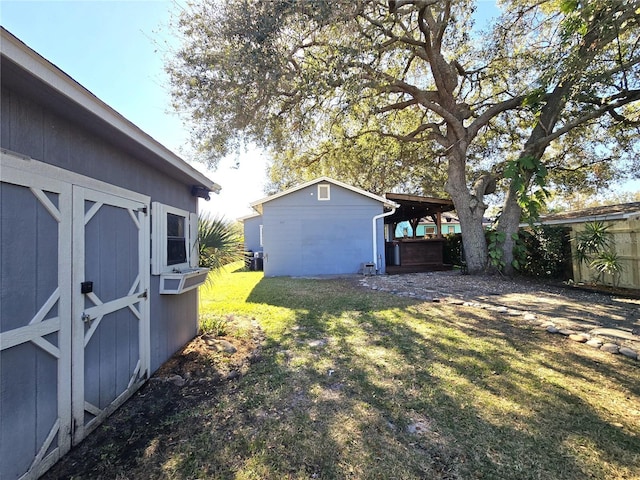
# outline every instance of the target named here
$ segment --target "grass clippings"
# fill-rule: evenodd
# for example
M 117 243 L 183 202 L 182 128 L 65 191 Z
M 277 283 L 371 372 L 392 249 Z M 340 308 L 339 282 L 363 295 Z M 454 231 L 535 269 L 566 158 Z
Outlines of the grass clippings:
M 262 277 L 261 273 L 237 271 L 216 278 L 213 286 L 201 291 L 201 313 L 210 318 L 227 318 L 225 339 L 241 347 L 230 355 L 192 344 L 159 371 L 162 379 L 178 374 L 186 381 L 183 387 L 161 379 L 150 382 L 88 438 L 44 478 L 294 479 L 640 479 L 640 367 L 631 360 L 592 349 L 491 311 L 423 302 L 359 288 L 356 281 L 348 279 L 323 280 Z

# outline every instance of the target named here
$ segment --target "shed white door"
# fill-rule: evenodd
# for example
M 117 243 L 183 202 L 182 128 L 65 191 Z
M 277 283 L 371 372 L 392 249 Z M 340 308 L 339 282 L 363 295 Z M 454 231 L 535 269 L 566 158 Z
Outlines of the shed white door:
M 36 479 L 129 396 L 147 378 L 149 366 L 149 302 L 144 294 L 148 288 L 150 271 L 148 197 L 0 150 L 0 479 Z M 81 285 L 85 281 L 93 281 L 92 292 L 82 294 Z
M 149 281 L 149 219 L 146 206 L 142 201 L 75 186 L 73 190 L 73 379 L 73 399 L 74 443 L 79 442 L 108 415 L 117 408 L 144 382 L 148 375 L 149 342 L 149 311 L 147 293 Z
M 0 334 L 0 478 L 37 478 L 71 448 L 71 294 L 69 288 L 71 280 L 71 185 L 15 166 L 7 160 L 4 151 L 0 153 Z M 19 167 L 28 162 L 18 158 Z

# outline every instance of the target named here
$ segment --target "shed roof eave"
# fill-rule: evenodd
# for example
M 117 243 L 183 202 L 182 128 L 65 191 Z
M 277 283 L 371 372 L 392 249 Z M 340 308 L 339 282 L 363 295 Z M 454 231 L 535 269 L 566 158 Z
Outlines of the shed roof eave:
M 75 104 L 87 111 L 93 116 L 100 119 L 128 138 L 133 141 L 158 158 L 164 163 L 167 173 L 179 174 L 189 181 L 202 186 L 215 193 L 219 193 L 221 187 L 205 175 L 199 172 L 177 155 L 154 139 L 101 100 L 67 74 L 33 50 L 3 27 L 0 27 L 0 54 L 39 81 L 55 91 L 68 102 Z
M 236 221 L 241 222 L 243 222 L 250 219 L 256 218 L 261 216 L 261 214 L 257 213 L 253 213 L 240 217 L 236 218 Z

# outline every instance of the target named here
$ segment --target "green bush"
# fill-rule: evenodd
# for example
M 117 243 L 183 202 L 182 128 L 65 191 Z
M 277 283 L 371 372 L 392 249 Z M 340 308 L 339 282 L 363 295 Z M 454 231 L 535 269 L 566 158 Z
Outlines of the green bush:
M 534 277 L 558 279 L 567 279 L 572 277 L 571 249 L 568 229 L 564 227 L 542 225 L 529 229 L 521 229 L 517 243 L 516 259 L 518 264 L 518 270 L 522 275 Z M 450 234 L 445 237 L 446 241 L 444 247 L 444 263 L 459 266 L 464 264 L 462 240 L 461 234 Z M 491 246 L 493 231 L 487 231 L 487 243 Z
M 230 320 L 232 319 L 232 316 L 220 316 L 208 314 L 202 314 L 200 317 L 200 334 L 209 334 L 215 336 L 223 336 L 227 334 Z
M 443 255 L 443 260 L 445 264 L 457 266 L 462 266 L 463 262 L 462 237 L 460 233 L 450 234 L 445 235 L 445 239 Z
M 569 279 L 572 275 L 571 249 L 568 228 L 559 226 L 538 225 L 530 229 L 521 229 L 519 233 L 525 250 L 524 259 L 521 263 L 520 271 L 523 275 L 535 277 L 559 279 Z

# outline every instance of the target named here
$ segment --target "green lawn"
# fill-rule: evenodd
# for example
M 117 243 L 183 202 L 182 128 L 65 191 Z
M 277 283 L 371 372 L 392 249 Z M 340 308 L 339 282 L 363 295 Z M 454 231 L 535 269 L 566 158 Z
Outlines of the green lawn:
M 153 390 L 143 390 L 101 428 L 118 430 L 122 440 L 101 444 L 100 431 L 86 451 L 101 464 L 83 478 L 257 479 L 640 479 L 640 369 L 638 362 L 595 350 L 490 311 L 422 302 L 359 288 L 354 280 L 264 279 L 260 272 L 227 271 L 199 294 L 203 318 L 256 318 L 266 335 L 261 357 L 241 378 L 213 386 L 166 387 L 167 402 L 157 406 L 159 414 L 150 414 L 144 403 Z M 180 409 L 170 408 L 177 395 L 186 401 Z
M 178 450 L 172 472 L 177 478 L 356 478 L 379 479 L 459 478 L 532 479 L 640 478 L 640 369 L 635 361 L 602 353 L 487 311 L 410 300 L 357 288 L 350 281 L 277 278 L 264 279 L 260 273 L 237 271 L 215 279 L 215 285 L 201 292 L 201 310 L 206 314 L 255 316 L 268 337 L 262 359 L 236 386 L 189 415 L 209 417 L 210 425 Z

